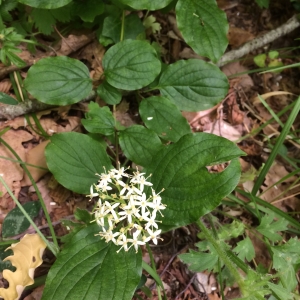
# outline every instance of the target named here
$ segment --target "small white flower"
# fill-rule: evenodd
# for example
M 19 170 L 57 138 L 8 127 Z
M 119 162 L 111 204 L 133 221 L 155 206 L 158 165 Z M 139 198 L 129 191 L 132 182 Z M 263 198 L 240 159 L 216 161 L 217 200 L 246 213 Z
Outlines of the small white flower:
M 105 204 L 107 208 L 107 212 L 110 212 L 112 215 L 116 223 L 119 222 L 119 218 L 116 213 L 115 208 L 119 206 L 121 204 L 119 203 L 115 203 L 112 205 L 107 201 L 105 201 Z
M 151 175 L 146 178 L 143 176 L 139 175 L 137 176 L 132 178 L 130 182 L 135 184 L 139 184 L 139 190 L 142 192 L 144 189 L 144 185 L 150 186 L 154 185 L 152 183 L 147 181 L 147 180 Z
M 123 177 L 121 176 L 128 177 L 130 176 L 126 173 L 125 172 L 126 168 L 125 170 L 124 167 L 120 168 L 119 170 L 115 169 L 111 170 L 115 175 L 114 174 L 114 178 L 118 180 L 119 179 Z
M 161 232 L 161 230 L 157 230 L 154 232 L 149 228 L 148 227 L 147 231 L 151 240 L 152 240 L 154 244 L 157 244 L 157 238 L 158 236 Z
M 104 202 L 103 206 L 101 200 L 99 200 L 98 203 L 98 207 L 96 208 L 95 215 L 96 223 L 97 221 L 98 225 L 103 227 L 104 225 L 104 218 L 108 213 L 107 208 Z
M 139 236 L 141 232 L 142 231 L 138 230 L 137 231 L 133 233 L 133 237 L 132 239 L 128 239 L 128 242 L 132 243 L 128 249 L 128 250 L 133 246 L 135 249 L 137 254 L 138 250 L 138 246 L 141 245 L 145 245 L 145 242 L 140 240 L 139 237 Z
M 126 234 L 122 234 L 118 237 L 116 245 L 117 243 L 117 245 L 121 245 L 121 247 L 117 252 L 118 254 L 123 247 L 125 251 L 128 251 L 128 247 L 127 245 L 128 241 L 126 236 L 124 235 Z
M 107 232 L 104 227 L 102 228 L 103 232 L 100 232 L 99 235 L 103 237 L 107 243 L 111 241 L 116 244 L 117 242 L 118 241 L 114 238 L 120 235 L 120 232 L 113 232 L 110 228 Z
M 152 207 L 153 203 L 149 202 L 147 198 L 146 199 L 146 194 L 144 193 L 143 192 L 142 196 L 136 196 L 137 201 L 134 202 L 136 206 L 138 206 L 142 209 L 141 214 L 142 212 L 142 218 L 145 214 L 146 216 L 147 211 L 146 210 L 148 206 L 151 207 Z
M 94 192 L 94 185 L 91 185 L 90 190 L 90 194 L 86 196 L 90 198 L 91 198 L 99 196 L 99 193 L 98 192 Z
M 156 222 L 155 221 L 155 217 L 157 216 L 152 214 L 151 218 L 149 218 L 148 217 L 147 222 L 145 226 L 145 228 L 147 231 L 150 227 L 150 225 L 153 229 L 153 227 L 158 228 L 158 226 Z

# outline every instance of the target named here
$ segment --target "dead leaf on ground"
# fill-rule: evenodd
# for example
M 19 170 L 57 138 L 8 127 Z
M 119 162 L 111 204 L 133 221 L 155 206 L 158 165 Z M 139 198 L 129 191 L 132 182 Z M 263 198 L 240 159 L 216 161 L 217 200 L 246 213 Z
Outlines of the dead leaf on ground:
M 0 144 L 0 173 L 2 177 L 10 189 L 13 190 L 13 186 L 14 182 L 21 181 L 23 177 L 24 172 L 20 164 L 9 160 L 5 159 L 6 157 L 11 159 L 16 160 L 15 156 L 2 144 Z M 19 156 L 22 161 L 25 161 L 26 150 L 22 144 L 24 142 L 26 142 L 32 139 L 32 135 L 26 131 L 22 130 L 15 130 L 17 131 L 11 129 L 2 135 L 3 140 L 10 145 Z M 3 193 L 2 197 L 6 194 L 6 190 L 2 184 L 0 184 L 0 193 Z M 18 197 L 18 195 L 15 196 Z
M 61 42 L 61 46 L 59 50 L 57 52 L 58 55 L 61 55 L 66 56 L 73 52 L 74 52 L 91 42 L 94 37 L 94 36 L 93 32 L 92 34 L 87 34 L 77 35 L 71 34 L 67 37 L 62 39 Z
M 255 36 L 251 33 L 241 28 L 234 27 L 230 27 L 227 35 L 229 42 L 229 43 L 233 48 L 237 48 L 243 44 L 255 38 Z
M 50 141 L 51 140 L 46 140 L 48 141 L 44 141 L 35 147 L 29 150 L 26 154 L 26 163 L 36 166 L 37 167 L 35 167 L 28 165 L 27 167 L 31 175 L 35 182 L 36 182 L 49 171 L 48 170 L 45 155 L 44 156 L 45 148 Z M 26 173 L 25 172 L 23 180 L 21 181 L 21 185 L 24 186 L 28 186 L 32 184 L 30 179 Z
M 12 85 L 10 79 L 5 79 L 1 81 L 0 84 L 0 92 L 7 93 L 7 95 Z

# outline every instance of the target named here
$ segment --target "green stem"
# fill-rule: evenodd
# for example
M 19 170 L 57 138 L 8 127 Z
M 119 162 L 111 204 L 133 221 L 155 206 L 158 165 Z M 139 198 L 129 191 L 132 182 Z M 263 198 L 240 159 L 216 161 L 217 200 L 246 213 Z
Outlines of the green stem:
M 215 249 L 218 254 L 219 257 L 223 262 L 229 270 L 234 277 L 241 290 L 242 294 L 243 294 L 244 286 L 244 279 L 240 273 L 239 273 L 237 268 L 235 264 L 231 261 L 227 254 L 223 249 L 221 246 L 219 240 L 218 242 L 206 227 L 201 221 L 202 220 L 199 220 L 196 222 L 199 227 L 207 240 L 210 242 Z
M 0 180 L 3 185 L 6 189 L 9 194 L 12 198 L 14 202 L 15 202 L 17 206 L 30 223 L 36 231 L 40 236 L 42 240 L 43 240 L 55 256 L 57 252 L 51 243 L 47 240 L 39 229 L 28 214 L 20 203 L 16 198 L 4 180 L 2 176 L 0 176 Z
M 152 269 L 156 271 L 156 267 L 154 259 L 151 248 L 150 247 L 148 243 L 146 243 L 146 246 L 149 256 L 152 268 Z M 161 292 L 160 287 L 161 286 L 157 285 L 157 289 L 158 295 L 159 300 L 162 300 L 161 296 Z M 160 276 L 156 273 L 158 277 Z
M 294 107 L 290 115 L 277 140 L 271 153 L 259 175 L 255 183 L 251 193 L 252 195 L 256 195 L 265 178 L 265 177 L 272 165 L 278 153 L 280 148 L 284 141 L 287 135 L 299 112 L 300 108 L 300 98 L 299 96 Z
M 123 10 L 122 15 L 121 31 L 120 37 L 120 41 L 123 41 L 124 37 L 125 23 L 125 10 Z
M 58 252 L 59 247 L 58 244 L 54 229 L 48 212 L 40 192 L 33 178 L 26 165 L 24 163 L 23 167 L 25 172 L 29 178 L 37 194 L 38 198 L 40 202 L 49 226 L 49 230 L 50 230 L 54 245 L 55 245 L 56 249 L 55 250 L 52 246 L 50 247 L 48 246 L 51 251 L 52 251 L 55 256 Z M 5 142 L 2 138 L 0 138 L 0 142 L 8 149 L 9 149 L 12 154 L 17 158 L 15 159 L 21 160 L 21 159 L 17 153 L 11 148 L 9 144 Z M 43 236 L 41 232 L 41 237 Z

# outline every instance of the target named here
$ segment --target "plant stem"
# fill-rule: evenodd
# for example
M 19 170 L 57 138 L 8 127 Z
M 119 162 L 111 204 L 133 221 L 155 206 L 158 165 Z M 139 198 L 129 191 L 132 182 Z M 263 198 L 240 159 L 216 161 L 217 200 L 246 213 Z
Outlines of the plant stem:
M 14 202 L 15 202 L 17 206 L 30 223 L 36 231 L 40 236 L 41 238 L 54 255 L 58 254 L 57 253 L 53 246 L 44 236 L 36 225 L 20 203 L 16 198 L 4 180 L 2 176 L 0 176 L 0 180 L 3 185 L 6 189 L 9 194 L 12 198 Z
M 58 252 L 59 247 L 58 244 L 57 239 L 55 233 L 50 217 L 44 202 L 40 192 L 33 178 L 26 165 L 24 163 L 23 165 L 24 171 L 25 171 L 29 178 L 36 192 L 40 202 L 49 226 L 49 230 L 50 230 L 54 245 L 55 245 L 56 249 L 55 249 L 51 246 L 50 248 L 48 244 L 47 244 L 49 248 L 53 253 L 55 256 Z M 0 142 L 6 147 L 10 150 L 10 151 L 17 159 L 21 161 L 21 159 L 17 153 L 13 150 L 9 144 L 5 142 L 2 138 L 0 138 Z M 41 234 L 41 238 L 43 238 L 42 232 Z
M 153 255 L 150 247 L 148 243 L 146 243 L 146 247 L 149 254 L 149 256 L 151 263 L 152 269 L 156 271 L 156 267 Z M 159 285 L 157 285 L 157 291 L 159 300 L 162 300 L 161 295 L 161 291 Z M 158 273 L 157 276 L 159 276 Z
M 271 153 L 259 175 L 256 181 L 252 190 L 251 194 L 255 196 L 257 193 L 266 176 L 274 161 L 278 153 L 279 149 L 283 143 L 293 123 L 299 112 L 300 108 L 300 98 L 299 96 L 294 107 L 284 127 L 283 128 L 281 133 L 277 140 Z
M 124 33 L 125 29 L 124 26 L 125 28 L 125 10 L 123 10 L 122 15 L 121 31 L 120 38 L 120 42 L 123 41 L 124 37 Z
M 236 266 L 230 259 L 226 253 L 221 246 L 219 241 L 215 240 L 215 238 L 201 221 L 202 220 L 199 220 L 196 222 L 199 227 L 207 240 L 210 242 L 215 249 L 219 256 L 219 257 L 223 262 L 229 270 L 234 277 L 241 290 L 241 291 L 243 295 L 244 285 L 244 279 L 240 273 L 239 273 L 237 268 Z

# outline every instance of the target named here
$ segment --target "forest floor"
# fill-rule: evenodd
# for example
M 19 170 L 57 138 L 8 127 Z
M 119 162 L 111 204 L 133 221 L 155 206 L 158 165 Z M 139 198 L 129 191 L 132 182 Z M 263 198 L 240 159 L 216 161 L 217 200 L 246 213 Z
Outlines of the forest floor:
M 279 53 L 278 59 L 284 66 L 299 62 L 299 36 L 300 30 L 296 30 L 239 59 L 222 67 L 223 72 L 229 77 L 230 87 L 228 96 L 217 106 L 207 111 L 195 112 L 182 112 L 194 132 L 207 132 L 222 136 L 232 141 L 238 142 L 239 147 L 248 155 L 241 160 L 243 174 L 256 173 L 267 159 L 271 150 L 272 137 L 280 135 L 281 127 L 275 122 L 259 131 L 254 135 L 249 133 L 273 117 L 256 95 L 261 95 L 276 114 L 294 100 L 296 95 L 300 95 L 300 75 L 299 68 L 289 68 L 279 73 L 270 72 L 262 74 L 255 71 L 258 67 L 254 62 L 254 58 L 260 54 L 275 50 Z M 163 281 L 168 298 L 181 300 L 204 299 L 216 300 L 221 299 L 218 282 L 214 274 L 206 273 L 193 274 L 176 256 L 196 247 L 198 229 L 193 224 L 162 235 L 163 241 L 151 246 L 153 251 L 158 273 Z M 297 12 L 290 1 L 284 0 L 271 1 L 269 9 L 260 9 L 254 0 L 218 0 L 219 7 L 226 12 L 230 26 L 228 52 L 282 25 Z M 45 171 L 32 168 L 33 174 L 45 202 L 55 228 L 57 236 L 63 236 L 68 232 L 66 227 L 61 224 L 63 219 L 72 219 L 76 208 L 90 209 L 91 205 L 85 196 L 76 194 L 55 183 L 51 175 Z M 273 185 L 292 171 L 291 166 L 278 157 L 266 177 L 261 191 L 265 191 L 261 198 L 286 212 L 294 213 L 295 218 L 299 218 L 300 207 L 299 196 L 300 189 L 297 185 L 290 189 L 290 185 L 295 181 L 296 176 L 273 187 Z M 97 75 L 105 49 L 101 47 L 92 32 L 82 33 L 74 33 L 61 37 L 57 34 L 56 38 L 60 42 L 55 45 L 55 53 L 78 59 L 86 63 L 93 78 Z M 38 164 L 43 160 L 44 145 L 40 147 L 42 140 L 33 127 L 27 125 L 23 115 L 19 115 L 5 120 L 5 113 L 0 122 L 0 130 L 8 126 L 14 129 L 7 138 L 11 146 L 27 163 Z M 156 22 L 160 23 L 162 28 L 160 33 L 151 37 L 163 48 L 163 61 L 168 64 L 178 60 L 198 57 L 191 48 L 183 42 L 173 12 L 166 14 L 155 12 Z M 86 111 L 89 100 L 70 106 L 43 110 L 35 113 L 46 132 L 81 131 L 81 119 Z M 21 203 L 38 200 L 29 179 L 24 176 L 20 166 L 12 162 L 1 159 L 0 173 L 7 174 L 7 180 Z M 122 125 L 127 126 L 141 122 L 129 97 L 125 97 L 117 107 L 116 116 Z M 256 264 L 268 265 L 270 259 L 262 243 L 253 235 L 252 240 L 256 253 Z M 0 200 L 0 230 L 6 215 L 16 207 L 10 196 L 4 193 Z M 249 224 L 253 222 L 252 216 L 238 207 L 232 208 L 223 205 L 219 208 Z M 34 57 L 25 47 L 20 55 L 29 65 L 41 58 L 54 54 L 38 50 Z M 0 91 L 14 96 L 8 73 L 0 72 Z M 284 151 L 299 164 L 300 154 L 299 144 L 286 142 Z M 43 287 L 25 292 L 21 299 L 40 300 Z M 36 272 L 36 276 L 46 274 L 54 259 L 47 251 L 47 264 L 43 264 Z M 35 220 L 36 225 L 47 235 L 49 234 L 46 219 L 41 213 Z M 236 299 L 239 295 L 238 286 L 227 286 L 225 290 L 226 299 Z M 253 186 L 253 180 L 245 180 L 239 187 L 249 191 Z M 212 213 L 224 224 L 228 223 L 228 218 L 216 210 Z M 158 299 L 154 282 L 149 279 L 147 285 L 152 291 L 153 299 Z M 31 227 L 25 232 L 9 239 L 16 239 L 35 231 Z M 39 43 L 50 44 L 49 39 L 39 36 Z M 294 129 L 300 128 L 300 116 L 294 123 Z M 20 73 L 25 79 L 28 68 L 24 68 Z M 101 105 L 105 105 L 103 101 L 97 97 L 93 99 Z M 0 156 L 6 156 L 5 148 L 0 148 Z M 149 261 L 148 253 L 144 251 L 143 260 Z M 280 120 L 284 123 L 289 115 L 283 115 Z M 195 277 L 200 284 L 195 285 Z M 239 73 L 244 73 L 239 76 L 233 76 Z

